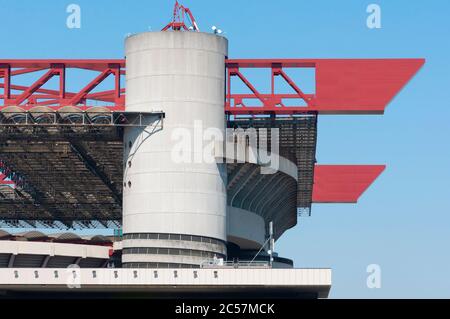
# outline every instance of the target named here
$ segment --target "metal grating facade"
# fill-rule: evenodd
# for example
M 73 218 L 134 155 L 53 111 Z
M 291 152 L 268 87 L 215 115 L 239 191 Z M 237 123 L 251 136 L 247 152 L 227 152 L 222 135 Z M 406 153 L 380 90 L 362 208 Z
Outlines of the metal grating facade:
M 0 125 L 0 172 L 15 182 L 17 186 L 0 185 L 0 227 L 45 227 L 68 228 L 120 227 L 122 217 L 123 133 L 123 125 L 143 125 L 121 123 L 111 116 L 111 122 L 105 122 L 105 116 L 97 124 L 94 119 L 70 123 L 58 121 L 58 117 L 44 123 L 38 123 L 31 120 L 24 122 L 30 115 L 22 115 L 21 121 L 2 121 Z M 280 135 L 280 154 L 296 163 L 298 170 L 298 182 L 296 186 L 297 210 L 310 214 L 311 205 L 317 134 L 317 114 L 306 114 L 281 118 L 235 118 L 227 120 L 227 126 L 231 128 L 278 128 Z M 155 130 L 161 129 L 163 114 L 154 114 L 159 120 L 155 122 Z M 266 141 L 270 146 L 271 139 L 270 131 Z
M 314 168 L 316 161 L 315 157 L 317 140 L 317 114 L 308 114 L 290 117 L 266 118 L 257 117 L 253 118 L 235 118 L 228 121 L 228 128 L 241 128 L 245 129 L 252 127 L 256 129 L 265 128 L 279 128 L 279 151 L 281 155 L 292 161 L 297 165 L 298 171 L 297 196 L 297 212 L 301 215 L 310 215 L 311 211 L 313 182 L 314 176 Z M 270 130 L 268 130 L 267 139 L 267 145 L 270 146 L 271 142 Z
M 15 118 L 22 121 L 12 121 L 0 123 L 0 172 L 16 183 L 14 187 L 3 185 L 0 189 L 0 226 L 19 227 L 56 227 L 61 228 L 112 227 L 119 226 L 122 214 L 123 138 L 123 127 L 130 125 L 146 127 L 151 122 L 155 129 L 161 129 L 163 114 L 149 114 L 143 122 L 135 123 L 120 121 L 111 121 L 117 116 L 110 116 L 111 122 L 105 121 L 103 114 L 100 121 L 90 120 L 85 122 L 82 116 L 74 123 L 61 122 L 41 123 L 25 122 L 26 115 L 18 114 Z M 135 119 L 137 114 L 129 113 L 125 115 Z

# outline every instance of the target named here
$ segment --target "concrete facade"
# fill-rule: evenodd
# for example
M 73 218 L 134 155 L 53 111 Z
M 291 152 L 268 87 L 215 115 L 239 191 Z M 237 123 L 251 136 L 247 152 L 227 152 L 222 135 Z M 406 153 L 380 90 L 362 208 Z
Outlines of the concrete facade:
M 266 227 L 264 218 L 252 212 L 239 208 L 228 206 L 227 209 L 227 240 L 237 245 L 242 249 L 259 249 L 264 243 L 266 239 Z
M 164 129 L 158 132 L 136 128 L 126 128 L 124 138 L 123 234 L 179 234 L 192 235 L 224 241 L 220 248 L 215 251 L 221 255 L 225 246 L 226 238 L 226 164 L 208 163 L 202 160 L 202 149 L 192 148 L 187 154 L 188 158 L 187 162 L 174 161 L 173 152 L 176 143 L 185 138 L 194 138 L 196 120 L 205 128 L 212 128 L 223 134 L 225 126 L 225 121 L 223 109 L 225 84 L 225 60 L 228 44 L 226 39 L 215 35 L 195 32 L 150 32 L 131 36 L 126 40 L 127 86 L 126 111 L 150 111 L 159 110 L 165 112 Z M 157 262 L 168 258 L 155 255 L 140 255 L 127 256 L 137 262 Z M 154 245 L 157 249 L 161 244 L 149 241 L 144 247 Z M 124 247 L 136 244 L 124 239 Z M 185 259 L 180 257 L 180 263 Z M 174 263 L 178 259 L 173 257 Z
M 87 245 L 67 243 L 35 242 L 0 240 L 0 268 L 45 268 L 66 267 L 70 265 L 75 264 L 81 267 L 101 267 L 105 266 L 109 259 L 113 247 L 109 246 Z
M 272 269 L 244 268 L 239 269 L 229 268 L 193 269 L 68 269 L 11 269 L 0 269 L 0 292 L 30 292 L 37 291 L 41 293 L 58 292 L 70 293 L 97 292 L 103 296 L 109 293 L 122 293 L 119 297 L 123 297 L 123 292 L 139 292 L 156 296 L 160 298 L 168 294 L 195 296 L 200 295 L 222 297 L 227 296 L 234 298 L 240 295 L 246 297 L 267 295 L 271 297 L 275 293 L 279 296 L 286 294 L 299 298 L 303 295 L 308 298 L 327 298 L 331 287 L 331 269 Z M 69 286 L 78 287 L 70 290 Z

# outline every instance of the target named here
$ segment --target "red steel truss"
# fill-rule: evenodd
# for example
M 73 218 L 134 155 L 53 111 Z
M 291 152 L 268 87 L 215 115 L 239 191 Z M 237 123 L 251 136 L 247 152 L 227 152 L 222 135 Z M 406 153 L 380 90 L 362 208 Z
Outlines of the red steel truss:
M 416 73 L 424 63 L 424 59 L 231 59 L 226 62 L 227 68 L 227 89 L 225 111 L 230 114 L 258 114 L 265 113 L 288 114 L 315 112 L 322 114 L 382 114 L 390 101 Z M 305 92 L 285 71 L 292 68 L 315 69 L 315 93 Z M 249 68 L 270 69 L 271 91 L 263 93 L 257 90 L 255 85 L 245 76 L 242 71 Z M 238 77 L 251 92 L 247 94 L 238 94 L 233 92 L 231 81 L 233 77 Z M 294 93 L 277 93 L 274 86 L 276 77 L 282 78 Z M 287 106 L 285 100 L 299 99 L 303 101 L 302 105 Z M 254 100 L 258 105 L 246 105 L 244 100 Z
M 0 60 L 0 77 L 3 81 L 0 84 L 0 108 L 11 106 L 18 106 L 25 110 L 38 106 L 47 106 L 52 109 L 58 109 L 64 106 L 76 106 L 82 110 L 90 108 L 89 101 L 97 101 L 107 103 L 111 110 L 123 110 L 125 103 L 125 89 L 121 88 L 120 76 L 125 74 L 125 60 L 118 60 Z M 93 71 L 97 73 L 90 81 L 86 83 L 76 92 L 70 92 L 66 90 L 67 69 L 79 69 Z M 93 93 L 92 91 L 110 76 L 114 76 L 114 87 L 108 90 Z M 15 81 L 16 77 L 26 74 L 37 77 L 32 83 L 27 85 L 20 84 Z M 54 77 L 59 77 L 59 89 L 49 89 L 43 87 Z M 39 76 L 42 72 L 46 72 L 43 75 Z
M 284 114 L 382 114 L 388 104 L 393 98 L 424 64 L 424 59 L 230 59 L 225 61 L 227 72 L 224 112 L 229 115 Z M 54 110 L 70 105 L 84 111 L 94 106 L 94 102 L 101 102 L 112 111 L 123 111 L 125 107 L 125 88 L 121 88 L 121 76 L 125 75 L 125 60 L 119 59 L 111 60 L 0 60 L 0 111 L 8 112 L 8 107 L 13 113 L 19 107 L 27 112 L 37 106 L 44 106 Z M 359 197 L 383 170 L 385 166 L 350 166 L 316 165 L 315 169 L 312 201 L 316 203 L 340 202 L 355 203 Z M 96 75 L 73 92 L 66 91 L 67 69 L 77 69 L 95 71 Z M 315 92 L 308 92 L 288 74 L 288 69 L 314 68 Z M 257 87 L 245 74 L 245 69 L 266 69 L 270 72 L 271 92 L 261 92 Z M 294 93 L 281 93 L 276 91 L 275 80 L 278 76 Z M 233 77 L 241 81 L 250 93 L 236 93 L 231 83 Z M 93 92 L 97 86 L 103 83 L 110 76 L 114 77 L 113 86 L 105 90 Z M 15 80 L 24 73 L 36 78 L 30 83 L 22 84 Z M 54 77 L 59 77 L 59 85 L 58 89 L 44 87 Z M 5 175 L 0 175 L 0 184 L 16 185 L 21 180 L 5 181 Z M 294 100 L 302 100 L 301 105 L 294 105 L 285 101 Z M 168 24 L 173 28 L 178 25 Z
M 232 59 L 226 61 L 227 73 L 227 82 L 225 108 L 226 114 L 290 114 L 315 112 L 321 114 L 382 114 L 390 101 L 414 75 L 424 63 L 424 59 L 254 59 Z M 120 76 L 125 74 L 125 60 L 0 60 L 0 109 L 9 106 L 19 106 L 27 110 L 35 106 L 46 106 L 55 109 L 68 105 L 86 109 L 92 106 L 92 101 L 104 102 L 113 110 L 123 111 L 125 103 L 125 89 L 121 87 Z M 95 71 L 99 73 L 75 92 L 68 92 L 66 88 L 67 68 Z M 286 71 L 293 68 L 313 68 L 315 75 L 315 93 L 305 92 L 299 84 L 290 77 Z M 244 74 L 248 68 L 260 68 L 270 70 L 271 92 L 260 92 L 254 84 Z M 39 74 L 46 71 L 42 76 L 36 75 L 35 82 L 26 85 L 17 83 L 14 77 L 25 74 Z M 294 93 L 276 93 L 274 82 L 277 77 L 284 80 Z M 250 93 L 244 94 L 234 92 L 231 83 L 233 77 L 237 78 L 249 89 Z M 115 77 L 114 86 L 107 90 L 96 92 L 91 92 L 109 76 Z M 44 88 L 45 84 L 54 77 L 59 77 L 59 90 Z M 303 100 L 302 105 L 285 105 L 287 100 Z M 257 103 L 247 105 L 248 99 Z

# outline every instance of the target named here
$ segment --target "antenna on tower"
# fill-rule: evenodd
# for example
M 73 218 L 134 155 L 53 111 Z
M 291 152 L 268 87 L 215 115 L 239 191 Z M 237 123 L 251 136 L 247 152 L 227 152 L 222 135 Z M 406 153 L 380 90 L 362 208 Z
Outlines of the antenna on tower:
M 175 31 L 179 31 L 183 30 L 188 31 L 194 31 L 201 32 L 192 13 L 189 8 L 187 8 L 175 1 L 173 13 L 172 21 L 161 30 L 164 31 L 171 29 Z M 187 21 L 190 25 L 185 25 Z
M 217 28 L 216 26 L 212 26 L 212 28 L 211 28 L 214 33 L 214 34 L 218 34 L 219 35 L 223 33 L 223 32 L 222 30 Z

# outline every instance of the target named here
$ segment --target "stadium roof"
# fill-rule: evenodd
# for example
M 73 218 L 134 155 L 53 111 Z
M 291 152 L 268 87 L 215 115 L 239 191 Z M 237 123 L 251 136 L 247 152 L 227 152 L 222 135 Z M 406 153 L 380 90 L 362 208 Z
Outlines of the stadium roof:
M 81 236 L 74 233 L 68 232 L 61 233 L 45 234 L 39 231 L 31 231 L 16 233 L 10 233 L 4 230 L 0 230 L 0 240 L 19 241 L 34 241 L 45 242 L 66 243 L 89 244 L 95 245 L 99 245 L 112 244 L 111 238 L 101 235 L 93 235 Z

